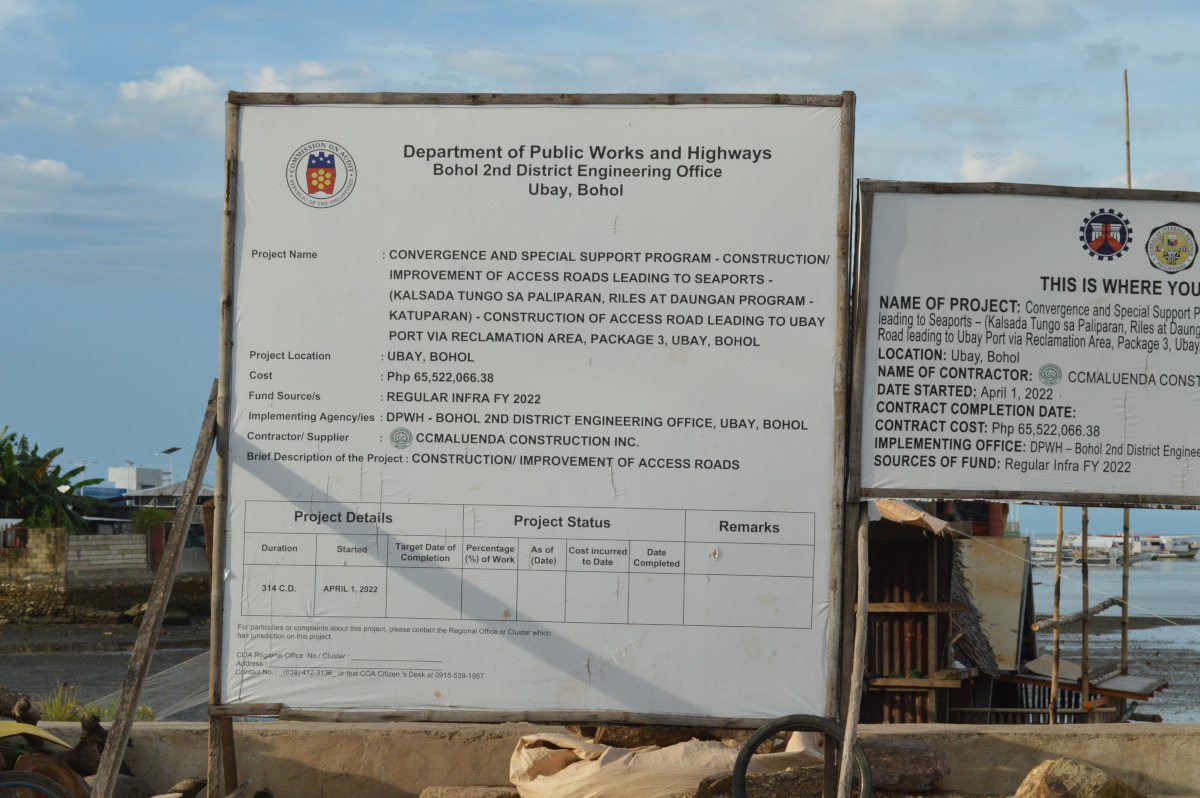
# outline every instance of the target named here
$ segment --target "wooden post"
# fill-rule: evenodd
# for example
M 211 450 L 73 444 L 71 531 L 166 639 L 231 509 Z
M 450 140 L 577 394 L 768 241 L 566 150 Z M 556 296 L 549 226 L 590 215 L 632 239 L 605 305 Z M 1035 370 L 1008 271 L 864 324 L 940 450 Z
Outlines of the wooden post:
M 209 703 L 210 709 L 207 776 L 209 794 L 213 796 L 225 795 L 238 785 L 235 763 L 232 717 L 212 717 L 211 708 L 222 704 L 220 675 L 223 655 L 223 618 L 228 507 L 229 467 L 226 457 L 229 450 L 230 406 L 229 390 L 232 383 L 233 359 L 234 270 L 239 152 L 238 126 L 239 106 L 232 102 L 226 102 L 226 171 L 223 231 L 222 280 L 217 421 L 216 485 L 214 505 L 215 524 L 210 588 L 210 664 Z
M 938 623 L 940 618 L 937 614 L 931 613 L 925 618 L 926 634 L 926 655 L 928 662 L 926 674 L 930 679 L 940 668 L 939 659 Z M 931 535 L 926 538 L 926 562 L 928 593 L 927 602 L 939 602 L 937 556 L 939 536 Z M 926 722 L 931 723 L 941 722 L 939 702 L 939 691 L 930 689 L 926 697 Z
M 217 385 L 214 381 L 194 455 L 159 568 L 154 581 L 147 608 L 140 627 L 115 714 L 102 755 L 92 792 L 93 798 L 111 798 L 145 679 L 154 651 L 199 492 L 202 480 L 215 440 Z
M 1082 607 L 1085 611 L 1089 605 L 1089 539 L 1089 509 L 1085 505 L 1082 509 L 1081 525 L 1082 539 L 1081 555 L 1082 559 L 1082 571 L 1081 575 L 1082 587 Z M 1085 616 L 1082 621 L 1081 633 L 1082 639 L 1080 693 L 1081 706 L 1090 700 L 1089 667 L 1089 619 Z M 1086 720 L 1090 722 L 1090 712 Z
M 1057 521 L 1054 588 L 1053 595 L 1053 619 L 1055 624 L 1053 634 L 1052 663 L 1052 670 L 1050 692 L 1049 723 L 1053 725 L 1057 724 L 1058 685 L 1060 657 L 1060 629 L 1058 624 L 1060 615 L 1061 583 L 1061 574 L 1063 550 L 1063 509 L 1060 505 L 1057 509 Z
M 1129 615 L 1128 603 L 1129 598 L 1130 538 L 1130 509 L 1126 507 L 1123 514 L 1123 562 L 1122 585 L 1122 610 L 1121 627 L 1122 631 L 1121 644 L 1121 675 L 1128 675 L 1128 649 Z
M 858 528 L 857 543 L 858 570 L 857 577 L 857 608 L 849 706 L 845 721 L 845 731 L 841 754 L 838 798 L 849 798 L 855 765 L 852 751 L 856 741 L 858 723 L 862 700 L 867 639 L 868 611 L 868 538 L 869 516 L 866 503 L 861 503 Z

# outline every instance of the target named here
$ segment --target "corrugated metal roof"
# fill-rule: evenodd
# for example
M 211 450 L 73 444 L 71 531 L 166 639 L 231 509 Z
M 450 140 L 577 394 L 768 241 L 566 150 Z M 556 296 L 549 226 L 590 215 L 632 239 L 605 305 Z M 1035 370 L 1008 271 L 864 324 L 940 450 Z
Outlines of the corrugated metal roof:
M 129 497 L 181 496 L 184 488 L 185 482 L 181 481 L 156 488 L 147 489 L 136 491 L 131 491 L 124 494 L 122 498 Z M 199 496 L 213 496 L 215 492 L 214 488 L 206 484 L 201 484 L 199 492 Z

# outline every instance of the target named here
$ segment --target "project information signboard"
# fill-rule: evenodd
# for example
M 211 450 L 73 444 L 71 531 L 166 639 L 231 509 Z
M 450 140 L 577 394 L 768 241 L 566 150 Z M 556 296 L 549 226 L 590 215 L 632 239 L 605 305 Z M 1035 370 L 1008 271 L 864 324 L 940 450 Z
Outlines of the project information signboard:
M 791 712 L 824 713 L 835 454 L 840 446 L 834 399 L 845 270 L 838 265 L 839 175 L 848 174 L 840 96 L 818 104 L 524 104 L 242 105 L 238 111 L 232 350 L 227 378 L 230 422 L 222 703 L 281 702 L 288 707 L 552 712 L 595 711 L 761 719 Z
M 1193 268 L 1200 220 L 1200 194 L 1047 187 L 874 183 L 861 184 L 860 301 L 865 303 L 858 325 L 862 355 L 861 467 L 864 496 L 1018 498 L 1101 503 L 1195 505 L 1200 494 L 1200 429 L 1189 422 L 1200 400 L 1200 282 Z

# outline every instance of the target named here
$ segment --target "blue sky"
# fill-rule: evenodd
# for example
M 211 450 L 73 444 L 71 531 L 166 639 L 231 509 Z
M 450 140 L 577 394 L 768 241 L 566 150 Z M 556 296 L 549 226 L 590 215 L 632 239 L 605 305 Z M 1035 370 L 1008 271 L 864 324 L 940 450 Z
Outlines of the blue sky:
M 218 4 L 170 0 L 84 4 L 46 0 L 0 0 L 0 331 L 0 422 L 48 447 L 65 446 L 64 460 L 88 462 L 91 477 L 127 460 L 150 467 L 166 463 L 153 454 L 171 445 L 191 449 L 217 362 L 224 93 L 229 90 L 479 92 L 709 92 L 858 93 L 856 176 L 908 180 L 986 180 L 1112 186 L 1125 184 L 1121 69 L 1131 71 L 1134 187 L 1200 190 L 1194 134 L 1200 114 L 1194 87 L 1200 84 L 1200 6 L 1192 2 L 1024 0 L 658 0 L 471 1 Z M 1188 516 L 1146 513 L 1142 525 L 1200 527 Z M 1020 517 L 1040 533 L 1053 530 L 1052 510 L 1028 510 Z

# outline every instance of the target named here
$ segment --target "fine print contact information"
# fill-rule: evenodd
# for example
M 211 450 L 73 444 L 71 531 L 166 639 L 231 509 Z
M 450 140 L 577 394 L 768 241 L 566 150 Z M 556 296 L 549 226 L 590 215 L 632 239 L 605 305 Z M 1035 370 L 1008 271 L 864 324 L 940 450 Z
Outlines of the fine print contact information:
M 378 625 L 347 623 L 320 623 L 290 624 L 249 622 L 237 624 L 236 637 L 246 642 L 246 648 L 237 652 L 234 674 L 242 677 L 265 676 L 340 679 L 355 678 L 444 680 L 448 681 L 485 680 L 488 672 L 478 669 L 479 662 L 465 670 L 455 669 L 438 660 L 422 659 L 374 659 L 355 657 L 343 651 L 312 650 L 322 645 L 319 641 L 345 640 L 362 636 L 399 635 L 437 636 L 490 635 L 551 635 L 548 630 L 498 629 L 483 627 L 452 627 L 390 624 Z

